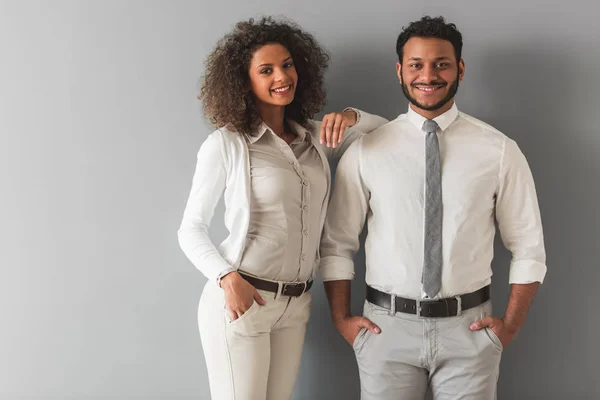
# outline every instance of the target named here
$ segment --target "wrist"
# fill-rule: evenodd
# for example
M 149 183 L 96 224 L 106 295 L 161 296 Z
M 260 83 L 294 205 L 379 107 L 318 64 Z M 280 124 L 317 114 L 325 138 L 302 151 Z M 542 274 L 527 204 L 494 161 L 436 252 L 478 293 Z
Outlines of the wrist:
M 337 324 L 351 317 L 350 313 L 348 312 L 344 313 L 332 313 L 331 316 L 334 323 L 335 324 Z
M 356 111 L 352 109 L 347 109 L 342 112 L 343 116 L 344 115 L 348 122 L 347 126 L 350 127 L 356 125 L 358 119 L 358 115 Z
M 243 279 L 240 274 L 236 271 L 233 271 L 228 273 L 220 278 L 220 287 L 225 290 L 231 288 L 231 287 L 237 279 Z
M 522 324 L 520 324 L 505 317 L 503 318 L 504 322 L 504 327 L 507 332 L 512 335 L 516 335 L 520 329 Z

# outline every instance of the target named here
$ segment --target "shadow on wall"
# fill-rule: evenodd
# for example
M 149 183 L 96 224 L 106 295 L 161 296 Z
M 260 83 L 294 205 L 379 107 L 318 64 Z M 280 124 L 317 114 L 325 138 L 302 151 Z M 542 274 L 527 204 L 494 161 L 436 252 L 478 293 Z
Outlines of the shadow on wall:
M 600 180 L 600 169 L 592 152 L 600 143 L 587 132 L 581 108 L 591 106 L 582 103 L 579 92 L 588 90 L 584 71 L 576 71 L 586 63 L 573 65 L 573 59 L 582 60 L 576 48 L 544 45 L 533 41 L 518 48 L 489 48 L 481 57 L 483 78 L 477 84 L 476 97 L 484 112 L 471 112 L 516 140 L 527 159 L 534 175 L 544 227 L 548 269 L 546 280 L 535 299 L 527 321 L 518 338 L 505 351 L 501 367 L 499 390 L 499 399 L 590 399 L 600 397 L 600 389 L 590 387 L 595 361 L 590 349 L 596 348 L 594 336 L 586 325 L 590 310 L 594 309 L 591 296 L 600 277 L 600 271 L 593 267 L 597 262 L 592 251 L 599 222 L 595 206 L 597 195 L 590 194 L 590 185 L 597 192 L 597 184 Z M 497 239 L 493 286 L 495 314 L 500 316 L 504 312 L 509 294 L 508 275 L 510 255 Z
M 547 278 L 534 302 L 526 324 L 519 336 L 504 352 L 499 383 L 499 399 L 532 399 L 599 398 L 600 388 L 592 387 L 595 358 L 590 350 L 596 348 L 595 330 L 586 326 L 593 307 L 591 296 L 600 277 L 596 256 L 592 259 L 599 219 L 594 204 L 597 198 L 597 184 L 600 180 L 599 165 L 595 164 L 593 151 L 600 143 L 585 128 L 585 116 L 592 121 L 593 114 L 579 114 L 578 90 L 586 90 L 585 78 L 576 72 L 569 58 L 577 49 L 545 45 L 532 41 L 517 47 L 487 47 L 467 61 L 467 73 L 456 100 L 461 110 L 494 126 L 517 142 L 529 161 L 535 180 L 542 214 L 549 270 Z M 313 304 L 301 369 L 294 400 L 359 399 L 359 380 L 353 352 L 333 327 L 322 285 L 318 282 L 313 292 Z M 407 109 L 393 69 L 395 55 L 342 51 L 343 68 L 332 65 L 331 76 L 337 77 L 330 86 L 328 112 L 351 105 L 392 119 Z M 509 294 L 508 273 L 510 254 L 502 246 L 498 237 L 494 262 L 493 297 L 496 317 L 503 315 Z M 352 311 L 360 314 L 364 297 L 364 251 L 362 247 L 356 258 L 356 277 L 353 283 Z

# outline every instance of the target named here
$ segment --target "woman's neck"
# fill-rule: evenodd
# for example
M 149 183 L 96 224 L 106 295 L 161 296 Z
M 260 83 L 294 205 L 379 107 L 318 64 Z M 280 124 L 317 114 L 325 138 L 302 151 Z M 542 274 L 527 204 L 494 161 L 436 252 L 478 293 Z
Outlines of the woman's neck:
M 259 108 L 259 114 L 261 118 L 270 129 L 277 135 L 281 137 L 285 131 L 285 107 L 281 106 L 264 106 Z

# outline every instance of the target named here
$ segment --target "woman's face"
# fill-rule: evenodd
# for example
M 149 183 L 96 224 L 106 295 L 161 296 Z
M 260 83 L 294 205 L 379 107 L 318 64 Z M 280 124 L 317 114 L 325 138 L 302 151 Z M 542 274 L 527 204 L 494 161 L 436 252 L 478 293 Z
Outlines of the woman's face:
M 293 61 L 292 57 L 288 50 L 281 44 L 274 43 L 264 45 L 256 50 L 251 60 L 249 69 L 250 85 L 250 90 L 254 95 L 259 107 L 264 106 L 285 106 L 289 104 L 293 101 L 298 80 L 298 76 Z

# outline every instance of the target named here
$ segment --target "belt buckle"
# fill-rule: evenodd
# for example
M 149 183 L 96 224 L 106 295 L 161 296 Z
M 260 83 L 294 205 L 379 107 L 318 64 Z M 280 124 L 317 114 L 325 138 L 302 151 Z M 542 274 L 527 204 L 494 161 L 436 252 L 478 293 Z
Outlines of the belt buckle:
M 430 317 L 425 315 L 425 316 L 421 314 L 422 309 L 421 304 L 424 303 L 434 303 L 443 302 L 446 309 L 446 313 L 443 317 L 451 317 L 450 311 L 449 302 L 454 299 L 457 301 L 457 311 L 456 316 L 460 316 L 462 313 L 462 300 L 460 296 L 456 296 L 451 298 L 433 299 L 421 300 L 417 299 L 417 315 L 421 317 Z
M 422 315 L 422 309 L 421 305 L 423 304 L 444 303 L 446 307 L 446 313 L 445 317 L 449 317 L 450 315 L 449 305 L 448 298 L 443 298 L 441 299 L 427 299 L 423 300 L 419 299 L 416 300 L 417 306 L 417 316 L 428 318 L 432 318 L 431 316 L 427 315 Z
M 299 294 L 302 295 L 306 289 L 306 283 L 302 282 L 298 282 L 300 283 L 284 283 L 283 286 L 282 291 L 282 295 L 291 296 L 293 296 L 292 295 L 288 293 L 288 288 L 293 289 L 302 287 L 302 292 Z
M 421 304 L 426 303 L 431 303 L 438 300 L 428 299 L 415 299 L 416 303 L 416 315 L 420 317 L 429 317 L 427 316 L 423 316 L 421 313 L 422 309 Z

